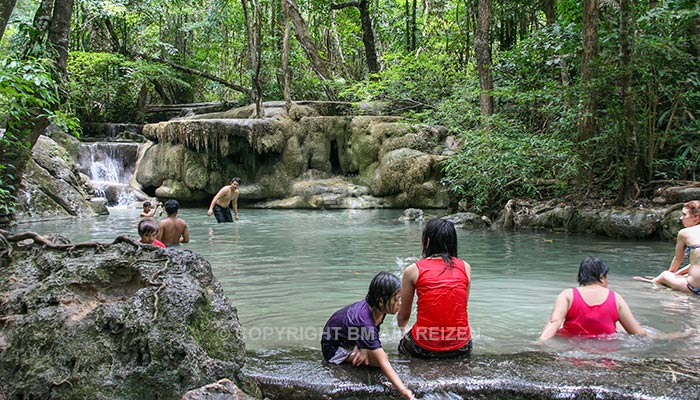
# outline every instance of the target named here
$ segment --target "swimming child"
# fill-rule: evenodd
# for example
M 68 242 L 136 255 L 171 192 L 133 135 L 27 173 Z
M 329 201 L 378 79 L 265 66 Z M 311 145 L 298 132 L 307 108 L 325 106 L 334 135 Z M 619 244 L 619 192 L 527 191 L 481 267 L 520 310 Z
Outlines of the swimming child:
M 156 237 L 158 230 L 157 225 L 152 220 L 148 219 L 144 219 L 139 222 L 137 227 L 140 238 L 140 242 L 146 244 L 150 244 L 158 247 L 165 248 L 165 244 L 158 240 Z
M 372 279 L 365 300 L 351 304 L 335 312 L 329 319 L 324 327 L 321 342 L 323 356 L 326 361 L 333 364 L 351 363 L 355 366 L 368 365 L 380 368 L 398 391 L 406 399 L 414 399 L 413 393 L 403 383 L 392 367 L 379 339 L 379 328 L 387 314 L 394 314 L 398 311 L 401 301 L 400 295 L 401 281 L 394 275 L 387 272 L 380 272 Z

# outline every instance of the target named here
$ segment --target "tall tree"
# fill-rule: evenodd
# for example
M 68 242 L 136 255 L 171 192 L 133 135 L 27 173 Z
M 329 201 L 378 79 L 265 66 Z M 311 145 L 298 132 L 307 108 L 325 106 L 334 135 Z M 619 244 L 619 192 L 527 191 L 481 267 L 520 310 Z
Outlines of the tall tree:
M 380 71 L 378 57 L 375 44 L 375 38 L 369 6 L 368 0 L 358 0 L 338 4 L 334 3 L 331 3 L 331 10 L 337 10 L 350 7 L 354 7 L 359 10 L 362 29 L 363 30 L 362 39 L 365 51 L 366 60 L 369 73 L 376 73 Z
M 14 8 L 16 4 L 16 0 L 5 0 L 0 3 L 0 39 L 2 39 L 7 24 Z
M 584 0 L 584 12 L 583 35 L 582 39 L 583 45 L 583 51 L 581 63 L 581 86 L 584 92 L 582 93 L 583 103 L 580 119 L 579 142 L 584 142 L 594 137 L 597 131 L 596 116 L 598 97 L 598 92 L 593 83 L 594 74 L 593 61 L 598 53 L 599 6 L 598 0 Z M 588 154 L 584 148 L 582 155 Z
M 623 132 L 625 136 L 624 159 L 624 167 L 622 171 L 621 182 L 617 199 L 619 204 L 636 198 L 638 194 L 637 181 L 637 173 L 639 161 L 639 145 L 637 139 L 637 118 L 632 83 L 633 78 L 632 71 L 633 65 L 631 52 L 633 37 L 629 26 L 633 20 L 630 4 L 630 0 L 620 0 L 620 63 L 622 68 L 621 86 L 623 113 Z
M 477 67 L 480 84 L 480 108 L 482 117 L 487 117 L 492 115 L 494 111 L 494 102 L 491 92 L 494 88 L 491 67 L 492 63 L 491 54 L 491 49 L 489 39 L 489 22 L 491 14 L 491 0 L 478 0 L 478 23 L 474 41 L 475 47 L 475 53 L 477 60 Z

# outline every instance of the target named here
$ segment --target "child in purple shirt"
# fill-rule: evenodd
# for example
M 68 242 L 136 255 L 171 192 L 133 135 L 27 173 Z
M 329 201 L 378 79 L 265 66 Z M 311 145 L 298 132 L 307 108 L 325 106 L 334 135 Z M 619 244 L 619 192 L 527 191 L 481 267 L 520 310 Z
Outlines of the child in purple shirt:
M 392 367 L 379 339 L 379 328 L 387 313 L 394 314 L 398 311 L 401 301 L 399 294 L 402 282 L 394 275 L 387 272 L 381 272 L 372 279 L 365 300 L 351 304 L 335 312 L 329 319 L 324 328 L 321 341 L 322 351 L 325 361 L 335 364 L 351 363 L 355 366 L 368 365 L 380 368 L 403 397 L 407 399 L 414 399 L 412 392 L 407 389 Z

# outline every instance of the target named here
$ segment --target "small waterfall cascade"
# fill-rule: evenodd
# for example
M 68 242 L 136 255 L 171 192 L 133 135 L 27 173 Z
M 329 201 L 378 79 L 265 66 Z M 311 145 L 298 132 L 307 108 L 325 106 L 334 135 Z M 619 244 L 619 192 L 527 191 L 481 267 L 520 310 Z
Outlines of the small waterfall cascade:
M 97 196 L 106 198 L 109 206 L 122 206 L 129 205 L 134 202 L 136 198 L 130 185 L 130 181 L 134 171 L 139 152 L 139 144 L 127 142 L 96 142 L 94 143 L 84 143 L 80 145 L 78 153 L 78 163 L 80 171 L 89 177 L 94 188 Z

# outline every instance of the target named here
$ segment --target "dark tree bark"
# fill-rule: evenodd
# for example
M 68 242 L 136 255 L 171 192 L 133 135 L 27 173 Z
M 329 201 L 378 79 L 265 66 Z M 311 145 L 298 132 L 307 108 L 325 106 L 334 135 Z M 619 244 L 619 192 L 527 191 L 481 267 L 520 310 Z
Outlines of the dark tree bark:
M 55 0 L 53 13 L 53 17 L 49 26 L 48 41 L 51 45 L 56 53 L 55 62 L 58 69 L 58 83 L 65 82 L 67 78 L 67 61 L 70 48 L 70 26 L 73 6 L 74 4 L 73 0 Z
M 283 91 L 286 111 L 289 113 L 291 106 L 290 81 L 289 61 L 289 48 L 290 26 L 289 7 L 286 0 L 281 0 L 284 19 L 284 34 L 283 39 L 282 62 L 282 68 L 284 76 L 284 82 Z
M 549 26 L 553 25 L 556 21 L 555 6 L 555 0 L 542 0 L 542 9 L 545 14 L 546 18 L 546 25 Z
M 355 7 L 359 10 L 362 29 L 363 31 L 362 39 L 365 51 L 366 60 L 369 73 L 375 73 L 379 72 L 379 66 L 378 57 L 375 44 L 375 39 L 371 19 L 368 0 L 359 0 L 339 4 L 331 3 L 331 9 L 334 10 L 342 9 L 350 7 Z
M 16 0 L 3 0 L 0 4 L 0 39 L 2 39 L 6 27 L 9 21 L 9 19 L 16 4 Z
M 598 0 L 584 0 L 583 52 L 581 70 L 581 86 L 585 92 L 583 94 L 584 102 L 580 119 L 580 123 L 579 142 L 582 143 L 594 137 L 597 131 L 596 120 L 596 114 L 598 99 L 598 94 L 592 83 L 595 72 L 593 69 L 592 61 L 598 55 L 598 43 L 599 11 Z M 587 152 L 584 147 L 582 154 L 584 157 Z
M 493 79 L 491 69 L 492 60 L 491 59 L 491 50 L 489 40 L 489 22 L 491 11 L 491 0 L 478 0 L 478 19 L 477 30 L 475 36 L 475 53 L 477 60 L 477 67 L 480 84 L 480 108 L 482 117 L 487 117 L 492 115 L 494 111 L 493 95 L 489 92 L 493 90 Z
M 261 47 L 262 25 L 261 6 L 260 8 L 259 0 L 253 0 L 254 18 L 253 25 L 253 29 L 251 33 L 252 39 L 252 46 L 250 50 L 251 54 L 251 68 L 253 72 L 252 76 L 253 98 L 256 107 L 256 117 L 260 118 L 264 117 L 264 109 L 262 105 L 263 97 L 263 93 L 260 80 L 261 64 Z
M 620 187 L 616 201 L 619 205 L 634 199 L 638 196 L 637 174 L 639 161 L 639 146 L 637 138 L 637 126 L 635 100 L 632 88 L 633 81 L 632 71 L 633 65 L 631 48 L 633 39 L 629 25 L 633 22 L 633 18 L 630 8 L 630 0 L 620 0 L 620 61 L 623 72 L 621 79 L 621 87 L 623 108 L 625 144 L 624 155 L 624 165 Z

